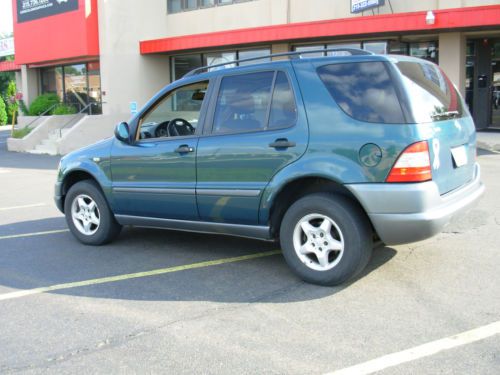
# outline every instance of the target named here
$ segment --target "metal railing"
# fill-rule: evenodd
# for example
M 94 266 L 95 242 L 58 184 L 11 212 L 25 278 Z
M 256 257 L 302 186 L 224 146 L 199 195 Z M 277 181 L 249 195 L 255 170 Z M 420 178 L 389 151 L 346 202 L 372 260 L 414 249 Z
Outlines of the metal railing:
M 104 104 L 104 102 L 99 103 L 95 102 L 90 102 L 92 103 L 89 103 L 80 110 L 80 111 L 73 115 L 73 117 L 68 121 L 60 128 L 59 129 L 59 138 L 62 138 L 62 130 L 66 128 L 68 126 L 74 121 L 76 117 L 80 115 L 88 109 L 89 109 L 89 114 L 92 115 L 92 106 L 95 105 L 97 106 L 101 104 Z
M 328 49 L 317 49 L 305 51 L 295 51 L 283 53 L 270 54 L 261 56 L 243 59 L 235 60 L 223 63 L 200 67 L 192 70 L 185 74 L 183 78 L 189 77 L 194 75 L 199 74 L 206 70 L 219 67 L 224 67 L 227 65 L 237 64 L 237 63 L 253 61 L 272 58 L 275 57 L 292 57 L 299 58 L 303 55 L 316 53 L 339 52 L 347 52 L 351 55 L 374 55 L 374 53 L 369 51 L 364 50 L 355 48 L 332 48 Z
M 34 123 L 42 117 L 44 116 L 51 111 L 60 104 L 58 103 L 51 105 L 47 110 L 46 110 L 40 114 L 24 127 L 29 128 L 30 125 Z

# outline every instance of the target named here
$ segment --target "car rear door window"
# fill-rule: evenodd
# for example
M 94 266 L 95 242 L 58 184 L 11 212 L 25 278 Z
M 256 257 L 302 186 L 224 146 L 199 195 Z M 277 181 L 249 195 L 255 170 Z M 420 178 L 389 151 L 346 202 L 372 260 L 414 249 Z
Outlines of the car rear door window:
M 268 129 L 277 129 L 289 127 L 295 124 L 297 116 L 297 109 L 293 92 L 286 74 L 281 71 L 277 73 L 273 94 Z
M 384 62 L 359 62 L 357 63 L 343 63 L 326 65 L 318 68 L 318 74 L 333 98 L 345 113 L 357 120 L 378 123 L 406 123 L 395 88 Z
M 267 116 L 269 108 L 269 103 L 271 99 L 271 90 L 275 72 L 271 71 L 267 71 L 224 77 L 221 81 L 214 118 L 213 134 L 222 134 L 248 132 L 263 130 L 267 127 Z

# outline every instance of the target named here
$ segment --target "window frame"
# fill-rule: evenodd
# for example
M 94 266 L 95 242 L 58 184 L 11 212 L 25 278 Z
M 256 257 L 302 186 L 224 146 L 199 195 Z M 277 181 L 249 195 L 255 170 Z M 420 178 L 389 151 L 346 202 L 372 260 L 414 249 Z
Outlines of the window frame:
M 203 133 L 204 136 L 226 136 L 259 133 L 278 131 L 285 129 L 290 129 L 296 126 L 298 121 L 299 116 L 298 112 L 299 110 L 296 90 L 294 88 L 290 74 L 286 69 L 267 69 L 263 68 L 263 69 L 232 73 L 219 75 L 214 83 L 213 91 L 211 96 Z M 224 78 L 251 74 L 263 72 L 273 72 L 273 77 L 270 92 L 270 98 L 266 112 L 265 122 L 265 126 L 263 129 L 242 131 L 238 132 L 222 133 L 214 133 L 215 119 L 215 113 L 221 88 L 222 81 Z M 272 108 L 272 104 L 276 83 L 276 79 L 279 72 L 285 73 L 289 86 L 292 91 L 296 112 L 295 120 L 288 126 L 270 129 L 269 124 L 270 116 Z
M 203 129 L 205 126 L 207 115 L 208 106 L 209 104 L 213 89 L 213 78 L 208 79 L 204 79 L 192 81 L 188 83 L 177 85 L 159 96 L 154 102 L 145 109 L 139 113 L 135 121 L 137 125 L 135 126 L 134 141 L 136 143 L 149 143 L 169 141 L 176 139 L 188 139 L 198 137 L 203 133 Z M 194 134 L 182 136 L 170 137 L 157 137 L 140 139 L 140 131 L 144 118 L 157 108 L 163 101 L 175 91 L 185 87 L 197 84 L 203 82 L 207 82 L 207 90 L 200 109 L 200 115 L 198 121 L 198 126 L 197 126 Z

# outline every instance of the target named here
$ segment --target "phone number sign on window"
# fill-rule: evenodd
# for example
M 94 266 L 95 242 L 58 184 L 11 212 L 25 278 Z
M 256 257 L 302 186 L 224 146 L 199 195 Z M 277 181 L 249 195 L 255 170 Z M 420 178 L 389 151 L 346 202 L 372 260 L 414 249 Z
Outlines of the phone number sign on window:
M 358 13 L 363 11 L 369 9 L 376 7 L 381 6 L 385 4 L 385 0 L 351 0 L 351 13 Z
M 46 17 L 71 11 L 78 9 L 78 0 L 17 0 L 17 23 L 34 20 Z

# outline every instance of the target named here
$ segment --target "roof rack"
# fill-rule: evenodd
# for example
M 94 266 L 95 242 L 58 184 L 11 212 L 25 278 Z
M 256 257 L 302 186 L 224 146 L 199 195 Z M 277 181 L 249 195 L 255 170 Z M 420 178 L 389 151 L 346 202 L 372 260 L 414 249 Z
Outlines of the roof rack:
M 305 51 L 295 51 L 283 53 L 270 54 L 263 56 L 249 58 L 236 60 L 231 61 L 223 63 L 196 68 L 190 71 L 183 76 L 184 78 L 196 75 L 213 68 L 221 67 L 225 67 L 227 65 L 234 64 L 242 62 L 246 62 L 259 60 L 271 58 L 276 57 L 283 57 L 288 56 L 294 58 L 301 58 L 302 55 L 315 53 L 336 52 L 349 52 L 351 56 L 354 55 L 375 55 L 372 52 L 360 49 L 354 48 L 332 48 L 328 49 L 317 49 Z

